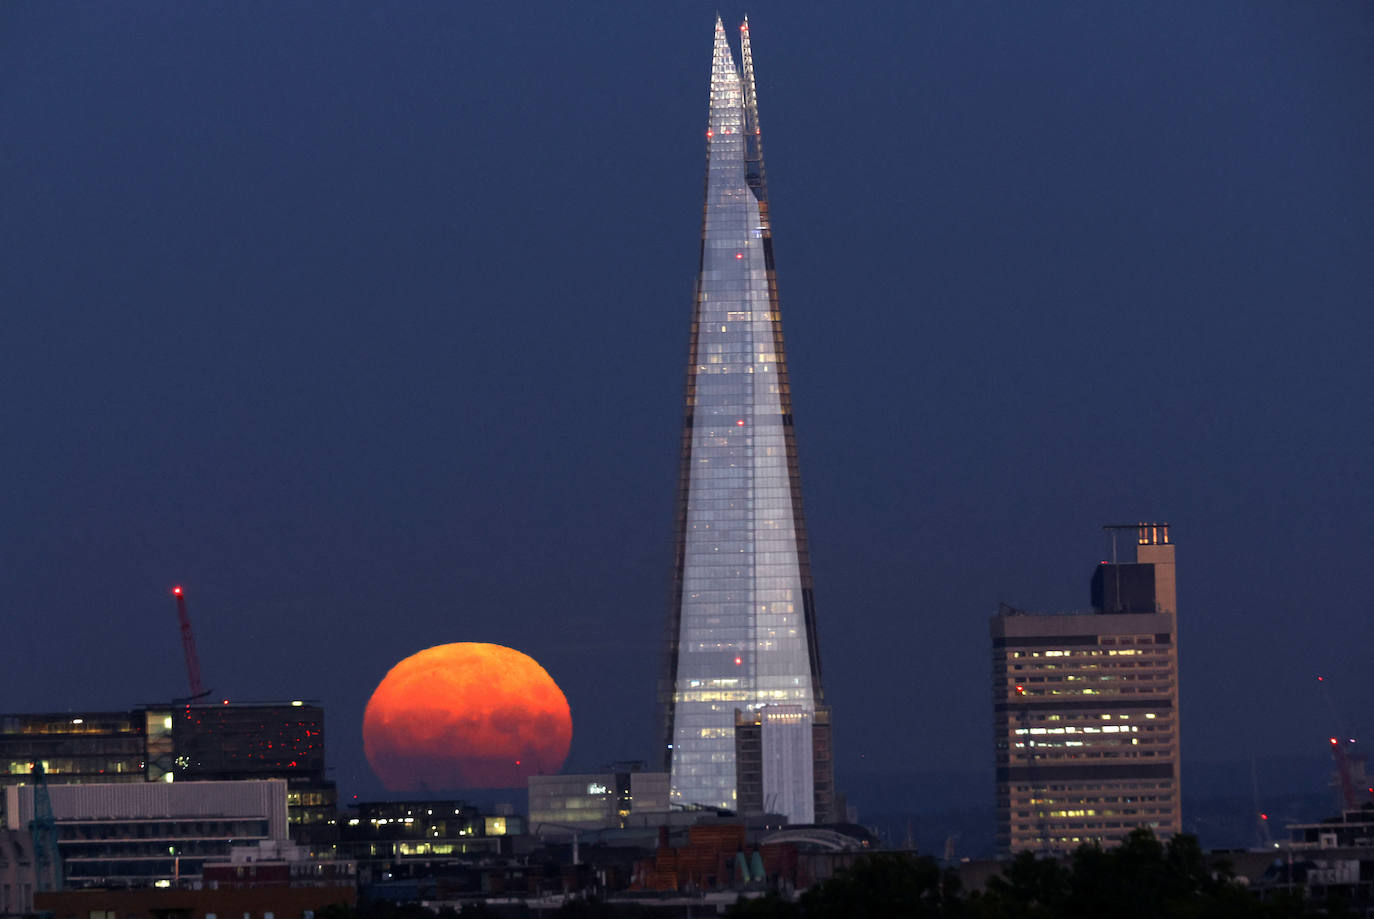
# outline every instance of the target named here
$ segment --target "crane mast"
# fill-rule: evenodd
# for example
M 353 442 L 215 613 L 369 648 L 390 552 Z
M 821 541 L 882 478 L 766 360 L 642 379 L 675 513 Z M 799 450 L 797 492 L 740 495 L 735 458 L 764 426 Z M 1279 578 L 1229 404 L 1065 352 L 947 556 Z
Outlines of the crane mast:
M 199 661 L 186 604 L 185 592 L 179 584 L 171 590 L 175 598 L 190 689 L 191 698 L 194 699 L 205 695 L 201 680 Z
M 64 886 L 64 869 L 57 843 L 58 831 L 46 780 L 46 771 L 42 761 L 32 763 L 31 770 L 34 786 L 34 815 L 28 826 L 33 840 L 35 869 L 37 877 L 36 889 L 42 891 L 61 891 Z

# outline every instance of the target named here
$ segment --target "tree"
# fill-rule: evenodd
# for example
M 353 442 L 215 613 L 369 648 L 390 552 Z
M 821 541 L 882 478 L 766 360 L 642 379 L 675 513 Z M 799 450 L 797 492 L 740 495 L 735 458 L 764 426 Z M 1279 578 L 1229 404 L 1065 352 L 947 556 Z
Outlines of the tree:
M 914 857 L 898 853 L 872 853 L 863 856 L 828 880 L 804 892 L 799 903 L 802 916 L 806 919 L 828 919 L 835 916 L 850 919 L 919 919 L 960 915 L 962 903 L 957 875 L 942 868 L 929 856 Z
M 772 892 L 763 896 L 752 898 L 740 897 L 724 914 L 733 919 L 798 919 L 800 912 L 798 905 Z

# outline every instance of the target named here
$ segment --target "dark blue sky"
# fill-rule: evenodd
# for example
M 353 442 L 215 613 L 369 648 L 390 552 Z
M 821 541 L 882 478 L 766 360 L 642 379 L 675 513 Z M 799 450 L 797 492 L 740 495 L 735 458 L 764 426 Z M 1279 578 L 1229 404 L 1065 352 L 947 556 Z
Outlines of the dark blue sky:
M 539 659 L 566 690 L 576 720 L 571 767 L 650 754 L 662 625 L 666 614 L 682 377 L 700 218 L 713 7 L 705 4 L 328 2 L 78 4 L 36 0 L 0 4 L 0 570 L 2 710 L 116 708 L 185 693 L 170 584 L 187 584 L 207 684 L 229 699 L 319 698 L 329 710 L 330 754 L 343 793 L 378 793 L 360 752 L 361 707 L 389 666 L 422 647 L 460 639 L 508 643 Z M 750 6 L 828 694 L 836 709 L 841 785 L 861 785 L 864 773 L 963 769 L 992 783 L 987 619 L 1000 600 L 1037 609 L 1084 608 L 1105 522 L 1168 519 L 1179 547 L 1184 750 L 1190 762 L 1324 754 L 1333 719 L 1313 681 L 1322 672 L 1351 731 L 1367 725 L 1373 499 L 1369 306 L 1374 280 L 1374 8 L 1369 2 L 928 2 L 853 8 L 796 0 Z

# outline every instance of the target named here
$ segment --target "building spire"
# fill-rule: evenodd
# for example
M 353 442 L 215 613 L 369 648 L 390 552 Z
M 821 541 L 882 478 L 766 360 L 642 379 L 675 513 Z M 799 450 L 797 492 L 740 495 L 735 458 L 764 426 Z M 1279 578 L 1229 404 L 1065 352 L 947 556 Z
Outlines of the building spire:
M 747 22 L 741 29 L 748 82 L 738 67 L 719 16 L 714 41 L 699 272 L 689 341 L 675 543 L 674 602 L 668 621 L 661 750 L 670 775 L 671 801 L 756 813 L 780 813 L 796 824 L 833 819 L 833 771 L 829 758 L 829 713 L 822 698 L 815 606 L 768 210 L 763 191 Z
M 749 23 L 746 15 L 740 27 L 741 41 L 742 86 L 744 95 L 744 115 L 745 155 L 748 183 L 755 195 L 761 202 L 766 201 L 766 190 L 755 80 L 750 41 Z
M 710 102 L 710 122 L 708 126 L 708 137 L 742 133 L 741 117 L 742 101 L 742 90 L 739 73 L 733 53 L 728 42 L 725 27 L 717 14 L 713 59 Z

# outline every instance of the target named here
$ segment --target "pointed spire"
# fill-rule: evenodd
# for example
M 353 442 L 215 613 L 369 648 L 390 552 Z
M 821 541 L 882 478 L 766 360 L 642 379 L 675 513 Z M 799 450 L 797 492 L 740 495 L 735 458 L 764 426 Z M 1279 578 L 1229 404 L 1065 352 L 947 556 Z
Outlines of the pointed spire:
M 757 136 L 759 132 L 759 125 L 754 72 L 752 58 L 748 20 L 747 15 L 740 27 L 741 35 L 741 53 L 742 75 L 746 112 L 746 133 Z
M 728 42 L 725 28 L 719 15 L 717 15 L 715 33 L 713 65 L 713 82 L 724 72 L 735 74 L 738 73 L 732 51 Z
M 749 183 L 761 201 L 766 200 L 766 191 L 756 90 L 748 20 L 746 16 L 740 27 L 741 43 L 742 83 L 744 99 L 745 158 L 747 163 Z
M 743 96 L 739 73 L 733 53 L 730 47 L 722 20 L 717 14 L 713 60 L 708 136 L 743 133 L 742 118 Z

